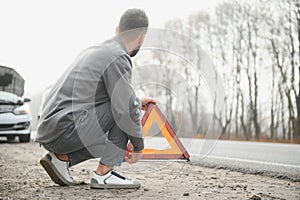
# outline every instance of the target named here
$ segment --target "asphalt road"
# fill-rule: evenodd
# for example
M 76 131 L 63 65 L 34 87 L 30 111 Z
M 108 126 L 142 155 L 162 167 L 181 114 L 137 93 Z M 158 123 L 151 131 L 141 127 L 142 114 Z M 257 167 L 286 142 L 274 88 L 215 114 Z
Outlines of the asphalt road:
M 298 181 L 300 181 L 300 145 L 292 144 L 269 143 L 255 142 L 228 141 L 220 140 L 185 139 L 184 139 L 181 140 L 191 156 L 191 163 L 193 164 L 211 167 L 232 169 L 247 173 L 262 174 L 269 175 L 281 178 L 286 178 Z M 168 145 L 163 138 L 152 138 L 146 140 L 146 146 L 149 146 L 153 148 L 163 148 L 168 146 Z
M 259 142 L 228 141 L 220 140 L 187 139 L 184 138 L 179 138 L 191 156 L 191 163 L 197 165 L 220 168 L 226 168 L 248 173 L 268 175 L 281 178 L 286 178 L 298 181 L 300 182 L 300 145 L 294 144 L 267 143 Z M 158 137 L 154 137 L 145 139 L 145 144 L 147 148 L 164 149 L 170 146 L 169 145 L 164 138 Z M 33 131 L 33 138 L 35 134 Z

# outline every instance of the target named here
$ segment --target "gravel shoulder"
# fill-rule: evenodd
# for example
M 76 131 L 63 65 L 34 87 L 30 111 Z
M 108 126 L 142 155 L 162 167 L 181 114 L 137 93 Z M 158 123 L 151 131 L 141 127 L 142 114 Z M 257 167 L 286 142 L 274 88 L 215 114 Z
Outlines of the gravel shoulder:
M 39 145 L 33 142 L 24 144 L 14 143 L 8 143 L 0 141 L 0 199 L 106 199 L 210 199 L 300 199 L 300 183 L 292 181 L 234 171 L 226 169 L 206 168 L 201 166 L 178 162 L 140 162 L 134 165 L 124 164 L 118 170 L 129 177 L 133 178 L 142 183 L 142 187 L 138 190 L 93 190 L 89 188 L 90 172 L 96 168 L 98 160 L 90 160 L 80 164 L 71 168 L 71 173 L 76 180 L 81 181 L 81 185 L 69 187 L 62 187 L 53 183 L 39 164 L 39 160 L 45 152 Z

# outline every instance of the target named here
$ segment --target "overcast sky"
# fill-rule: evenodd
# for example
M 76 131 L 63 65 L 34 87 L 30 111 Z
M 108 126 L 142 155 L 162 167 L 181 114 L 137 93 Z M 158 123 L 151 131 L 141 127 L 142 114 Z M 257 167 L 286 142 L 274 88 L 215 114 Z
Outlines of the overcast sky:
M 26 81 L 25 90 L 26 95 L 30 96 L 42 90 L 50 84 L 55 82 L 71 63 L 79 52 L 92 44 L 101 42 L 106 39 L 114 36 L 116 27 L 119 19 L 122 14 L 126 9 L 135 7 L 145 10 L 150 19 L 150 28 L 160 28 L 168 20 L 175 18 L 185 18 L 190 14 L 198 10 L 203 9 L 208 10 L 214 7 L 219 0 L 190 0 L 186 1 L 178 0 L 126 0 L 112 1 L 88 0 L 74 1 L 53 0 L 49 1 L 33 0 L 20 1 L 8 0 L 0 2 L 0 25 L 1 29 L 0 34 L 0 65 L 2 65 L 15 68 Z

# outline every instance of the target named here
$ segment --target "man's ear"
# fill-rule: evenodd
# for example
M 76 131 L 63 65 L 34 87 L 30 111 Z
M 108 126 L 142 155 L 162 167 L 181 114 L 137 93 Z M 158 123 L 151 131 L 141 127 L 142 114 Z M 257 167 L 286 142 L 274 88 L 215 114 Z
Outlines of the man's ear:
M 117 36 L 119 32 L 119 27 L 117 25 L 116 30 L 115 34 L 116 33 Z

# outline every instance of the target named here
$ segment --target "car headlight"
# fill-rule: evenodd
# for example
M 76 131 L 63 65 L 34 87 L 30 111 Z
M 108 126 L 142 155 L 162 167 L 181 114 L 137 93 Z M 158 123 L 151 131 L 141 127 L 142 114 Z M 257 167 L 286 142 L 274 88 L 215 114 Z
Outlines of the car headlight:
M 16 108 L 17 109 L 14 109 L 13 113 L 17 115 L 23 115 L 31 113 L 30 112 L 29 106 L 26 104 L 25 104 L 21 106 Z

